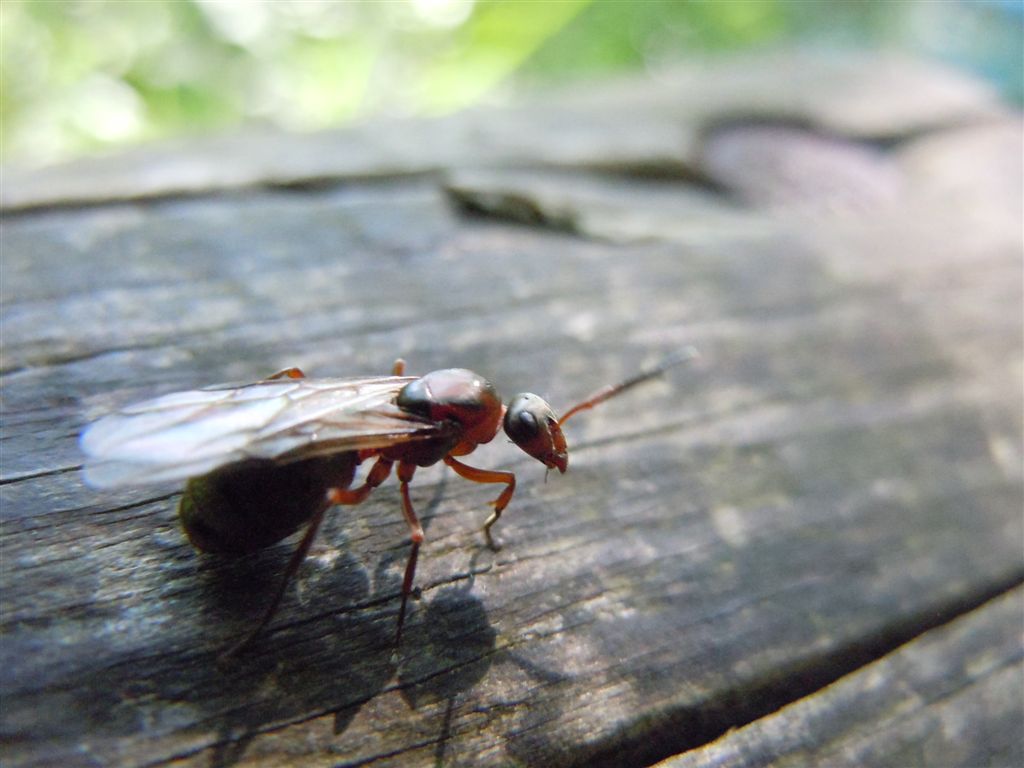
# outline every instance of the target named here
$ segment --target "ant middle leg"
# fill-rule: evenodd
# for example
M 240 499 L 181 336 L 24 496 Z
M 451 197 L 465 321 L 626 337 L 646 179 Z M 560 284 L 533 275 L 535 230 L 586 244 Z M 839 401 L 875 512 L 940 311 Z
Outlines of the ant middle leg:
M 415 464 L 401 462 L 398 469 L 403 512 L 410 531 L 411 546 L 403 579 L 400 609 L 396 631 L 395 642 L 396 652 L 400 643 L 406 612 L 408 598 L 412 590 L 420 545 L 424 539 L 424 531 L 412 506 L 408 487 L 416 468 Z

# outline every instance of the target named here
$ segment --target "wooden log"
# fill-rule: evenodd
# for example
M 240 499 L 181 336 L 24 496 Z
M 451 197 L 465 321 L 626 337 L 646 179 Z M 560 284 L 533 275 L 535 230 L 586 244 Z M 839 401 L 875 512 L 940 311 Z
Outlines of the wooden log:
M 562 171 L 460 166 L 440 179 L 392 169 L 368 180 L 117 203 L 37 205 L 4 214 L 2 378 L 1 722 L 4 765 L 643 765 L 695 748 L 806 696 L 1022 583 L 1020 129 L 1018 119 L 995 119 L 981 98 L 972 124 L 944 116 L 923 136 L 895 109 L 890 128 L 901 140 L 884 150 L 808 127 L 729 134 L 708 124 L 692 166 L 702 183 L 567 164 Z M 492 492 L 436 470 L 418 473 L 412 496 L 428 528 L 404 648 L 395 662 L 391 646 L 407 537 L 395 487 L 385 485 L 366 504 L 331 515 L 270 631 L 250 652 L 226 666 L 216 656 L 247 631 L 274 590 L 293 542 L 236 560 L 195 554 L 177 529 L 174 485 L 100 492 L 82 486 L 77 436 L 84 423 L 121 404 L 218 381 L 254 380 L 290 364 L 320 375 L 382 374 L 401 355 L 414 373 L 458 364 L 482 372 L 506 395 L 531 389 L 561 407 L 688 344 L 701 349 L 700 362 L 569 422 L 570 472 L 555 478 L 500 439 L 472 455 L 476 465 L 516 470 L 521 485 L 496 531 L 501 552 L 485 549 L 479 530 Z M 749 190 L 728 163 L 752 145 L 796 157 L 803 177 L 773 180 L 770 166 Z M 815 174 L 834 167 L 845 194 L 825 195 Z M 963 754 L 998 759 L 980 740 Z M 537 213 L 529 227 L 511 221 L 524 207 Z M 116 184 L 108 197 L 134 198 Z

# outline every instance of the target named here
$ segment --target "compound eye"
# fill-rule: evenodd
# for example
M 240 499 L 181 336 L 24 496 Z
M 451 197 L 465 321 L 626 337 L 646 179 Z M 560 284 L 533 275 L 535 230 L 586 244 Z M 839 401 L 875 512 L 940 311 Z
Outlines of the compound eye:
M 511 400 L 507 408 L 504 420 L 504 429 L 507 435 L 516 443 L 521 445 L 525 442 L 529 442 L 537 437 L 541 430 L 538 415 L 543 416 L 543 411 L 547 404 L 540 398 L 529 393 L 518 395 Z
M 515 396 L 509 403 L 504 418 L 504 429 L 509 438 L 519 445 L 530 442 L 538 437 L 542 430 L 541 424 L 549 417 L 553 419 L 554 415 L 547 403 L 539 397 L 530 393 L 524 393 Z

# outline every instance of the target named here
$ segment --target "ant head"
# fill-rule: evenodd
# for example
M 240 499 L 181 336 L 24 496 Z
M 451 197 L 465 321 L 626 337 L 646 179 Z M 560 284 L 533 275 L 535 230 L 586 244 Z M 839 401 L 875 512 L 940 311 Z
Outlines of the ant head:
M 510 400 L 504 416 L 504 430 L 508 437 L 525 452 L 550 468 L 557 468 L 562 474 L 566 471 L 568 463 L 568 448 L 557 417 L 549 404 L 537 395 L 530 393 L 523 393 L 517 395 Z

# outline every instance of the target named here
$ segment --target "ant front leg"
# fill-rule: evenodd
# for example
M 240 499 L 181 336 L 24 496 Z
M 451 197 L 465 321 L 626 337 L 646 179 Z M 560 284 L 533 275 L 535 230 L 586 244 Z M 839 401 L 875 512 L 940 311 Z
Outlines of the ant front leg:
M 489 547 L 496 552 L 499 548 L 492 539 L 491 528 L 500 518 L 501 514 L 512 498 L 516 484 L 516 478 L 512 472 L 496 470 L 486 470 L 469 466 L 448 455 L 443 462 L 465 479 L 480 483 L 505 483 L 506 487 L 492 503 L 494 511 L 484 524 L 483 530 Z

